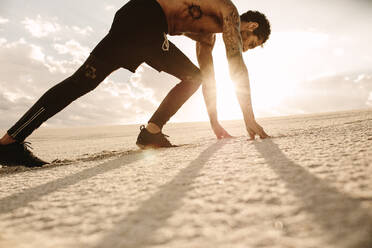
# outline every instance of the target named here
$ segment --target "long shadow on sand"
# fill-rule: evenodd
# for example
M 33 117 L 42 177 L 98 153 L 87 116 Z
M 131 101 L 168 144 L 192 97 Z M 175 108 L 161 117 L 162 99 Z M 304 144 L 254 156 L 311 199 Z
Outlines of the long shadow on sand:
M 226 144 L 226 141 L 221 140 L 211 146 L 204 151 L 172 180 L 159 188 L 158 192 L 141 204 L 141 206 L 134 212 L 129 214 L 125 217 L 114 227 L 112 232 L 107 234 L 95 247 L 108 247 L 113 248 L 117 247 L 124 248 L 131 248 L 135 247 L 138 248 L 145 247 L 150 244 L 153 244 L 158 242 L 162 243 L 165 241 L 154 241 L 153 234 L 160 228 L 164 226 L 167 220 L 178 209 L 183 205 L 182 200 L 190 189 L 192 189 L 192 183 L 198 176 L 200 171 L 205 165 L 208 160 L 220 149 Z
M 342 193 L 331 187 L 324 181 L 318 178 L 302 167 L 289 159 L 272 140 L 267 140 L 260 142 L 254 142 L 255 148 L 262 155 L 269 165 L 284 181 L 289 189 L 302 201 L 302 206 L 301 210 L 310 214 L 312 218 L 324 231 L 328 242 L 333 245 L 337 245 L 337 247 L 353 247 L 357 248 L 372 247 L 372 218 L 361 206 L 360 202 Z
M 37 200 L 41 197 L 63 188 L 79 183 L 79 182 L 121 167 L 135 162 L 143 158 L 140 152 L 134 154 L 128 155 L 112 161 L 105 163 L 103 163 L 93 167 L 85 169 L 79 172 L 44 184 L 31 188 L 25 190 L 19 193 L 14 194 L 4 198 L 0 199 L 0 214 L 6 213 L 27 205 L 29 203 Z

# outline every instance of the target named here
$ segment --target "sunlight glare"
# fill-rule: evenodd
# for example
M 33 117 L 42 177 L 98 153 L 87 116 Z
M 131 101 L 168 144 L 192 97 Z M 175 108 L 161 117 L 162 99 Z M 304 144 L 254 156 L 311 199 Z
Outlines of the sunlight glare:
M 255 114 L 259 117 L 266 116 L 269 112 L 275 116 L 273 109 L 280 104 L 283 99 L 291 94 L 293 84 L 288 80 L 285 82 L 280 82 L 275 72 L 277 68 L 272 68 L 268 67 L 264 60 L 266 56 L 260 56 L 256 53 L 262 53 L 262 48 L 257 48 L 244 54 L 245 60 L 249 73 L 250 84 L 252 97 L 252 102 Z M 223 43 L 221 41 L 216 44 L 213 56 L 214 56 L 214 62 L 217 87 L 217 95 L 219 119 L 223 120 L 242 119 L 242 115 L 235 92 L 234 84 L 230 78 L 227 60 Z

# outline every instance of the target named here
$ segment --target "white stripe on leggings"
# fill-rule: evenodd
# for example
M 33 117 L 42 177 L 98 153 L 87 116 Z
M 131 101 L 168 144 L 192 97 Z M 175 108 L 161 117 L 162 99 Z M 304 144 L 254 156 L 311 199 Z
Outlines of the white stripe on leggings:
M 12 134 L 10 135 L 14 138 L 25 128 L 35 119 L 43 112 L 46 110 L 43 107 L 38 111 L 25 123 Z

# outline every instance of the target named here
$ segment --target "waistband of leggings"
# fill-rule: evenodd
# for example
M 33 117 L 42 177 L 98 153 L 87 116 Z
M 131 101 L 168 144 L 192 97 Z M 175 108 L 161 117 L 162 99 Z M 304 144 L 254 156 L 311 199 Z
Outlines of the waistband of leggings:
M 164 32 L 164 33 L 168 34 L 169 33 L 168 26 L 168 22 L 164 11 L 161 5 L 155 0 L 149 0 L 155 2 L 158 7 L 159 11 L 160 14 L 161 12 L 163 22 L 162 25 Z

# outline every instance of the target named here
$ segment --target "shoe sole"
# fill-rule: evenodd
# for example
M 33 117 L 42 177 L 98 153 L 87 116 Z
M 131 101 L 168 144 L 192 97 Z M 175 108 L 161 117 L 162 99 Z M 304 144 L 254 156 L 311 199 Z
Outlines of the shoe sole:
M 167 148 L 169 148 L 180 147 L 176 145 L 173 145 L 169 147 L 164 147 L 153 145 L 145 145 L 137 143 L 136 144 L 139 148 L 143 150 L 152 149 Z
M 144 150 L 148 149 L 152 149 L 161 148 L 153 145 L 145 145 L 137 143 L 136 144 L 140 149 Z
M 32 164 L 16 163 L 0 163 L 1 166 L 12 167 L 22 166 L 28 168 L 40 168 L 44 166 L 45 165 L 49 164 L 50 163 L 38 164 Z

